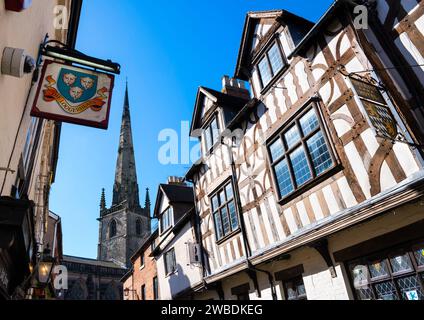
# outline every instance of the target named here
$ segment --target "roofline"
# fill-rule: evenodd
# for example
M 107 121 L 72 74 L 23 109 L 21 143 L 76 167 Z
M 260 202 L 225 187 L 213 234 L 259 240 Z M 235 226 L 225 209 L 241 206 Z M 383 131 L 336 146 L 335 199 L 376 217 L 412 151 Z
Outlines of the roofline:
M 170 201 L 169 197 L 167 196 L 166 196 L 166 192 L 164 191 L 162 187 L 171 185 L 173 184 L 169 184 L 161 183 L 163 184 L 159 184 L 157 196 L 156 195 L 155 207 L 153 213 L 153 217 L 158 217 L 159 215 L 160 214 L 156 215 L 157 210 L 159 206 L 159 198 L 162 197 L 162 194 L 165 195 L 168 199 L 169 204 L 182 203 L 192 203 L 192 201 L 183 201 L 185 200 L 179 201 Z M 186 188 L 193 189 L 189 186 L 185 185 L 173 185 L 183 188 Z
M 183 214 L 180 219 L 176 222 L 172 228 L 167 231 L 166 232 L 166 236 L 157 245 L 151 253 L 151 257 L 152 256 L 156 257 L 157 256 L 167 249 L 171 244 L 175 237 L 180 231 L 190 220 L 191 219 L 188 219 L 193 217 L 195 213 L 195 209 L 194 205 L 190 209 Z M 166 240 L 170 234 L 174 234 L 174 236 L 170 241 L 165 244 L 163 248 L 160 247 Z
M 203 86 L 199 86 L 197 92 L 193 115 L 190 130 L 190 137 L 195 129 L 194 128 L 197 121 L 199 109 L 198 107 L 200 95 L 202 93 L 205 95 L 214 102 L 217 103 L 218 101 L 217 97 L 216 97 L 208 91 L 209 88 Z
M 131 256 L 130 261 L 133 263 L 137 258 L 140 254 L 142 250 L 143 252 L 146 248 L 151 242 L 153 240 L 158 236 L 158 228 L 152 233 L 151 233 L 149 237 L 145 239 L 145 240 L 141 245 L 137 251 Z
M 343 3 L 347 3 L 349 1 L 343 0 L 334 0 L 334 1 L 327 10 L 321 17 L 318 21 L 312 28 L 299 43 L 293 51 L 289 54 L 287 58 L 290 59 L 295 55 L 299 53 L 299 51 L 303 49 L 304 46 L 308 43 L 310 39 L 314 37 L 320 29 L 327 21 L 338 7 Z
M 62 255 L 62 261 L 65 260 L 67 259 L 65 258 L 71 258 L 89 261 L 91 262 L 108 263 L 114 264 L 116 267 L 116 268 L 113 266 L 107 266 L 107 268 L 109 268 L 125 270 L 128 268 L 124 267 L 123 267 L 117 264 L 112 261 L 101 260 L 90 258 L 81 257 L 69 255 Z
M 249 28 L 251 19 L 269 18 L 273 17 L 277 20 L 278 18 L 286 16 L 289 18 L 293 18 L 297 19 L 302 20 L 313 25 L 315 24 L 313 22 L 303 17 L 297 15 L 286 10 L 272 10 L 268 11 L 247 12 L 245 22 L 243 29 L 242 37 L 240 45 L 239 50 L 234 77 L 243 80 L 249 80 L 242 76 L 241 68 L 242 64 L 242 61 L 244 57 L 244 53 L 249 33 L 250 35 Z
M 133 275 L 134 269 L 132 266 L 131 268 L 120 280 L 121 283 L 123 283 L 129 278 Z

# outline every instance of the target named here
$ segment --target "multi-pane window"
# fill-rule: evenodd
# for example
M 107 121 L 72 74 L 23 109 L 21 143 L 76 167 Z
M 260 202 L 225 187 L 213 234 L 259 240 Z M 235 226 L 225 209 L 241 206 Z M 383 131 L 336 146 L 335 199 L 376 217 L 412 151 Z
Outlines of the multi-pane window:
M 205 144 L 206 152 L 207 152 L 211 151 L 214 146 L 218 143 L 219 139 L 219 134 L 220 134 L 219 130 L 218 121 L 216 117 L 211 121 L 211 123 L 205 128 L 204 132 Z
M 303 280 L 301 276 L 294 279 L 284 282 L 284 288 L 286 299 L 287 300 L 307 300 L 307 297 Z
M 160 223 L 161 229 L 161 233 L 165 232 L 166 231 L 171 227 L 173 222 L 172 221 L 173 211 L 172 207 L 169 207 L 161 216 Z
M 234 196 L 233 187 L 231 182 L 229 182 L 215 194 L 211 198 L 212 210 L 215 223 L 216 237 L 218 241 L 227 236 L 233 232 L 239 229 L 239 222 L 236 207 Z
M 154 300 L 158 300 L 159 298 L 159 288 L 158 279 L 159 278 L 155 277 L 153 279 L 153 292 Z
M 167 252 L 164 254 L 165 266 L 165 270 L 166 276 L 175 272 L 177 268 L 175 253 L 175 251 L 173 247 L 172 249 Z
M 278 188 L 279 196 L 282 199 L 288 196 L 295 191 L 309 182 L 318 177 L 333 167 L 334 161 L 328 146 L 326 138 L 322 128 L 321 122 L 316 108 L 312 107 L 298 117 L 270 143 L 268 147 L 271 165 L 272 166 Z
M 359 300 L 424 300 L 424 244 L 413 249 L 402 251 L 396 251 L 390 254 L 384 254 L 379 257 L 365 258 L 349 263 L 349 268 L 353 283 L 353 287 Z
M 282 54 L 281 49 L 276 41 L 269 50 L 265 54 L 263 58 L 259 61 L 258 65 L 258 69 L 262 83 L 262 87 L 267 86 L 272 79 L 278 74 L 278 72 L 282 70 L 285 65 Z

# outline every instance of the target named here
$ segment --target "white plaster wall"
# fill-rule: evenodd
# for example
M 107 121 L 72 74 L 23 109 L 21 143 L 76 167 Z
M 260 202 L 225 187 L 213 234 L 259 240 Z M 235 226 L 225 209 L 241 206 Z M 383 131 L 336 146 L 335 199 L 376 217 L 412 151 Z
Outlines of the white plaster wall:
M 162 254 L 157 257 L 158 278 L 160 287 L 160 294 L 161 300 L 170 300 L 172 297 L 186 289 L 187 289 L 201 281 L 201 270 L 200 265 L 190 265 L 190 261 L 187 243 L 189 242 L 193 243 L 195 241 L 192 227 L 189 221 L 178 233 L 162 253 Z M 177 267 L 177 271 L 173 274 L 166 276 L 165 270 L 164 255 L 166 251 L 167 253 L 170 249 L 174 248 L 175 252 Z

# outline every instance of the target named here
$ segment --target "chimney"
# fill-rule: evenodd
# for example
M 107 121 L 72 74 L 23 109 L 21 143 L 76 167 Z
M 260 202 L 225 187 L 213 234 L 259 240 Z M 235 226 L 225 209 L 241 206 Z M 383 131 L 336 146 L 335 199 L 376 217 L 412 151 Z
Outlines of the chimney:
M 244 81 L 234 78 L 230 78 L 229 76 L 225 75 L 222 79 L 222 92 L 229 95 L 249 100 L 251 99 L 249 90 L 247 89 Z
M 171 185 L 177 185 L 186 186 L 185 179 L 181 177 L 172 176 L 168 178 L 168 184 Z

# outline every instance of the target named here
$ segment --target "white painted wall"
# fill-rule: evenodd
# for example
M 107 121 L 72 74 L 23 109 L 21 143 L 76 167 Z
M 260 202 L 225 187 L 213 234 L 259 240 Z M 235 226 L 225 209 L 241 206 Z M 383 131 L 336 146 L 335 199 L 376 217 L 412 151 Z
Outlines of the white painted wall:
M 160 296 L 161 300 L 170 300 L 172 297 L 190 287 L 197 284 L 201 281 L 201 269 L 200 265 L 190 265 L 190 260 L 187 242 L 195 242 L 194 233 L 190 222 L 187 222 L 181 230 L 157 258 L 157 263 L 158 277 L 160 289 Z M 173 274 L 166 276 L 165 269 L 164 254 L 172 249 L 174 247 L 177 266 L 177 271 Z

